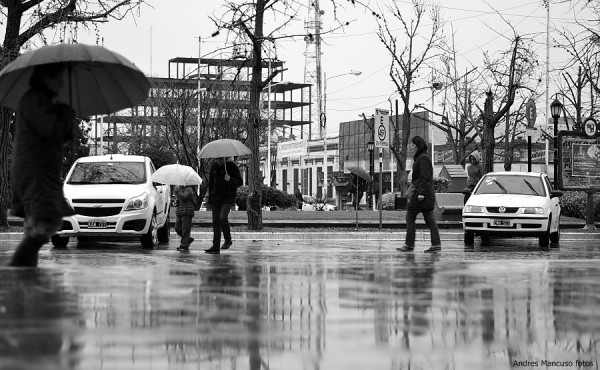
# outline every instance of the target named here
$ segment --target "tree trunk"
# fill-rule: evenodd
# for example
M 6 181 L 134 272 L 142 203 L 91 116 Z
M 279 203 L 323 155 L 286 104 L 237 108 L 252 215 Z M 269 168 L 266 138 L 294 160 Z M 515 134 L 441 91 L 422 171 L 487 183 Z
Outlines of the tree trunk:
M 484 108 L 483 120 L 482 155 L 483 174 L 490 172 L 493 172 L 494 158 L 495 140 L 494 133 L 495 123 L 493 119 L 493 93 L 488 90 Z
M 256 0 L 256 11 L 254 33 L 251 37 L 253 50 L 252 55 L 252 75 L 250 87 L 249 118 L 247 124 L 248 141 L 247 142 L 249 148 L 253 153 L 250 158 L 248 170 L 249 172 L 249 193 L 247 199 L 248 230 L 262 230 L 262 192 L 261 190 L 262 180 L 259 175 L 260 151 L 260 128 L 261 124 L 260 117 L 260 94 L 262 86 L 262 54 L 263 32 L 263 24 L 265 0 Z
M 0 228 L 8 226 L 7 212 L 9 207 L 10 193 L 10 178 L 9 173 L 11 160 L 12 144 L 12 136 L 10 128 L 12 125 L 12 111 L 6 108 L 0 108 Z

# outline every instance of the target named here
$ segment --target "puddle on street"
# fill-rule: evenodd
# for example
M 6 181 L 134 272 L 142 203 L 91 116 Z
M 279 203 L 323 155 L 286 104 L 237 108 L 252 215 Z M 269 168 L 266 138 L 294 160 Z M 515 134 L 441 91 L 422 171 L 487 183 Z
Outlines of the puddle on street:
M 35 369 L 327 369 L 527 369 L 513 364 L 517 361 L 532 368 L 545 368 L 542 361 L 558 361 L 551 369 L 568 368 L 597 369 L 600 346 L 600 267 L 598 260 L 490 259 L 470 260 L 425 254 L 369 253 L 357 248 L 343 249 L 333 245 L 282 250 L 273 243 L 257 244 L 253 252 L 235 250 L 229 254 L 209 256 L 198 253 L 181 254 L 168 251 L 114 253 L 95 251 L 47 254 L 40 270 L 0 268 L 0 368 Z M 594 366 L 575 366 L 575 361 L 592 361 Z

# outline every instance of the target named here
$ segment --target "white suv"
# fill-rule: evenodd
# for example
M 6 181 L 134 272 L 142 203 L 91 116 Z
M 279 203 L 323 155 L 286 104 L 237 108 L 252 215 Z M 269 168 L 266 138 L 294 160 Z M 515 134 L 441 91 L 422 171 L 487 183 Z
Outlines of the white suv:
M 153 248 L 158 242 L 168 242 L 170 230 L 169 218 L 170 202 L 170 186 L 151 182 L 151 175 L 156 170 L 149 157 L 129 155 L 111 154 L 102 156 L 93 156 L 80 158 L 74 163 L 66 177 L 63 187 L 65 197 L 77 214 L 63 219 L 62 229 L 51 239 L 54 246 L 61 247 L 66 246 L 71 236 L 76 236 L 80 240 L 87 237 L 99 238 L 109 236 L 132 236 L 139 235 L 143 248 Z

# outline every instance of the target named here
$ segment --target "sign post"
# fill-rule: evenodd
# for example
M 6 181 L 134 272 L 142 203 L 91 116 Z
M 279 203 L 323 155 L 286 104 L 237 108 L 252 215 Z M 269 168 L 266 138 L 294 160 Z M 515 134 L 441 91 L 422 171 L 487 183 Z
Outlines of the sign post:
M 375 123 L 373 128 L 375 131 L 375 147 L 379 149 L 379 195 L 378 199 L 379 223 L 379 229 L 382 229 L 382 176 L 383 148 L 390 149 L 389 126 L 389 111 L 382 109 L 375 109 Z
M 527 131 L 528 153 L 527 159 L 528 157 L 528 172 L 532 172 L 532 141 L 531 137 L 533 133 L 535 121 L 537 117 L 536 108 L 534 100 L 530 98 L 526 104 L 526 109 Z

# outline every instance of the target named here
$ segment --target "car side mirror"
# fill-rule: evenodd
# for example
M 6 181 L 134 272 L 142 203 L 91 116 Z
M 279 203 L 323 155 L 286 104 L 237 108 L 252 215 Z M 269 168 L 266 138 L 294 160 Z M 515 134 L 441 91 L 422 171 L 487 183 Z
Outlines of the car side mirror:
M 550 198 L 561 197 L 563 194 L 563 192 L 559 190 L 552 190 L 550 194 Z

